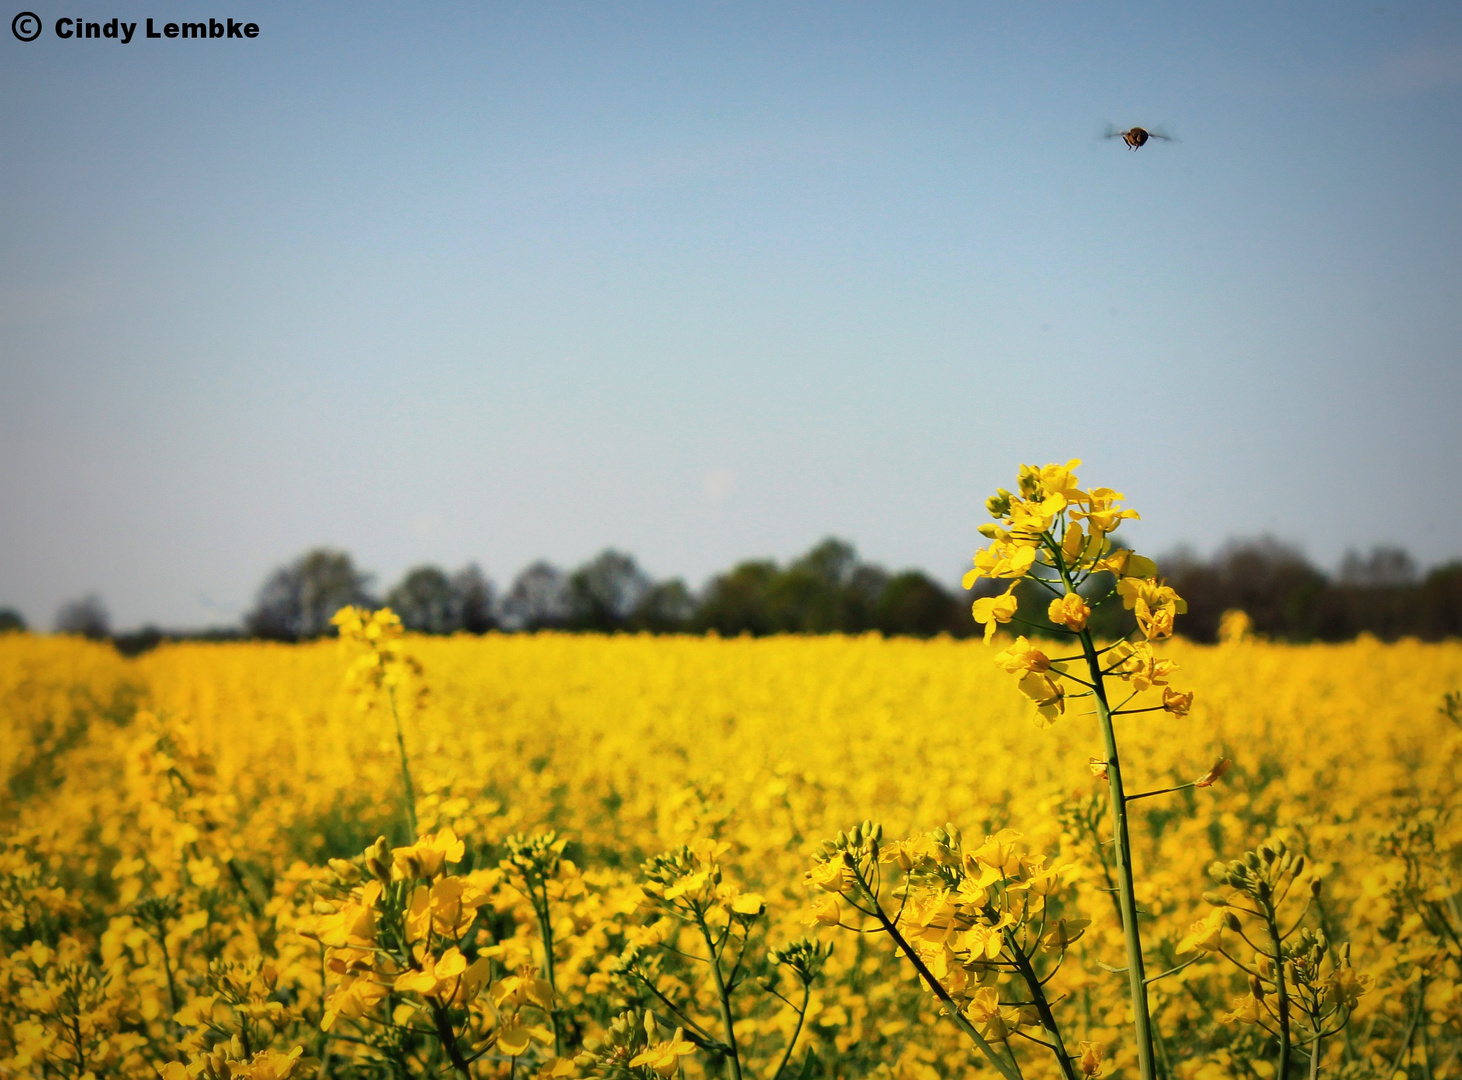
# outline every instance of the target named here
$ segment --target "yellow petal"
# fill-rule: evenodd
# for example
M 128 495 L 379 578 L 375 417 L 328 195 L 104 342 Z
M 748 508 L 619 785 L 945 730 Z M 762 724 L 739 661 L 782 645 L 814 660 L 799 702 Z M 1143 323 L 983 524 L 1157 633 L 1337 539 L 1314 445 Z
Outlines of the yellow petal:
M 764 898 L 759 893 L 744 893 L 735 899 L 732 905 L 732 910 L 736 913 L 746 915 L 759 915 L 765 908 Z

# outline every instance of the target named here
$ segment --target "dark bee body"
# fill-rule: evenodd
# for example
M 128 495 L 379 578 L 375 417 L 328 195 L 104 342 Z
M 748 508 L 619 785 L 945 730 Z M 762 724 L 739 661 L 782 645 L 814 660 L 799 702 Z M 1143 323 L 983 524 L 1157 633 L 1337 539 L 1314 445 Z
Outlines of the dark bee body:
M 1135 126 L 1125 131 L 1108 131 L 1106 138 L 1113 138 L 1120 137 L 1131 150 L 1141 149 L 1150 139 L 1157 139 L 1165 141 L 1171 141 L 1169 136 L 1156 133 L 1138 126 Z

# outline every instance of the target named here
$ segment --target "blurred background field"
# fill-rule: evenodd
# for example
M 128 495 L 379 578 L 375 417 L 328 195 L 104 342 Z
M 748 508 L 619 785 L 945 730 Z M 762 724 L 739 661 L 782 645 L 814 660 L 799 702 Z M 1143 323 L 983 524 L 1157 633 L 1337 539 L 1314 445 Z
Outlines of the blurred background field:
M 589 995 L 634 915 L 638 862 L 659 851 L 709 836 L 731 845 L 723 863 L 767 900 L 771 943 L 806 932 L 804 872 L 817 841 L 868 817 L 899 837 L 955 821 L 971 836 L 1013 826 L 1037 848 L 1078 866 L 1079 908 L 1097 922 L 1058 982 L 1085 1038 L 1116 1041 L 1123 981 L 1098 965 L 1121 966 L 1121 938 L 1083 820 L 1100 821 L 1104 797 L 1086 762 L 1101 751 L 1094 719 L 1072 712 L 1044 731 L 980 642 L 836 636 L 747 638 L 538 634 L 405 638 L 424 673 L 402 708 L 423 831 L 450 824 L 482 867 L 493 864 L 508 833 L 553 828 L 571 838 L 570 855 L 620 907 L 568 932 L 565 977 Z M 402 842 L 400 771 L 390 716 L 341 688 L 350 659 L 337 642 L 165 645 L 133 660 L 79 638 L 0 635 L 0 702 L 8 975 L 1 985 L 0 1054 L 16 1060 L 20 951 L 37 939 L 114 966 L 118 992 L 149 1002 L 155 1034 L 114 1055 L 119 1072 L 147 1076 L 167 1032 L 158 975 L 142 949 L 125 965 L 105 942 L 146 894 L 180 897 L 179 983 L 201 994 L 208 957 L 267 954 L 277 961 L 300 1041 L 319 1042 L 319 950 L 295 932 L 309 918 L 302 886 L 329 857 L 355 855 L 381 832 Z M 1140 790 L 1187 782 L 1227 755 L 1235 764 L 1218 786 L 1134 804 L 1134 843 L 1154 965 L 1202 914 L 1209 862 L 1233 858 L 1273 832 L 1306 851 L 1324 882 L 1323 916 L 1378 989 L 1362 999 L 1346 1060 L 1368 1075 L 1400 1056 L 1435 1080 L 1455 1071 L 1462 1000 L 1443 967 L 1424 963 L 1426 928 L 1397 914 L 1393 890 L 1408 866 L 1381 839 L 1409 821 L 1432 820 L 1444 879 L 1462 850 L 1455 821 L 1462 729 L 1443 697 L 1462 686 L 1462 644 L 1360 641 L 1339 645 L 1166 643 L 1197 703 L 1183 720 L 1161 712 L 1121 718 L 1128 783 Z M 865 947 L 841 941 L 808 1019 L 810 1044 L 825 1075 L 960 1075 L 970 1061 L 907 980 L 873 992 Z M 1214 963 L 1199 963 L 1154 989 L 1173 1076 L 1208 1075 L 1243 1031 L 1216 1018 L 1242 986 Z M 1411 1017 L 1417 982 L 1429 979 L 1425 1055 Z M 39 900 L 17 884 L 28 872 L 59 890 Z

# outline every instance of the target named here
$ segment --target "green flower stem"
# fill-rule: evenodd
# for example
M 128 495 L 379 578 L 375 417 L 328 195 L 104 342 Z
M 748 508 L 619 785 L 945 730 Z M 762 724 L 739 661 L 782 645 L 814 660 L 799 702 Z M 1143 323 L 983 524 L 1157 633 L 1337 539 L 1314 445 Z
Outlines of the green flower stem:
M 171 1014 L 176 1014 L 179 1008 L 173 972 L 166 941 L 167 926 L 165 920 L 157 920 L 154 924 L 156 939 L 160 948 L 168 993 Z
M 1274 979 L 1278 1004 L 1277 1017 L 1279 1028 L 1279 1044 L 1276 1080 L 1288 1080 L 1291 1051 L 1291 1029 L 1290 1004 L 1282 945 L 1282 940 L 1278 926 L 1277 913 L 1273 904 L 1266 899 L 1263 904 L 1266 925 L 1271 941 L 1272 951 L 1270 959 L 1274 966 Z
M 955 1024 L 985 1055 L 1006 1080 L 1024 1080 L 1017 1067 L 999 1055 L 994 1046 L 981 1035 L 964 1015 L 960 1008 L 886 914 L 873 891 L 855 867 L 856 880 L 871 904 L 871 910 L 883 930 L 889 934 L 896 946 L 914 966 L 918 974 L 940 1001 Z
M 408 842 L 414 844 L 418 837 L 418 825 L 416 813 L 414 788 L 409 768 L 401 720 L 393 687 L 387 686 L 387 694 L 395 724 L 395 731 L 400 757 L 404 789 L 405 805 L 410 832 Z
M 798 1013 L 798 1019 L 796 1027 L 785 1049 L 781 1059 L 776 1069 L 771 1076 L 771 1080 L 779 1080 L 790 1059 L 801 1033 L 810 999 L 811 983 L 804 983 L 802 1003 Z
M 1059 1028 L 1044 992 L 1044 988 L 1027 955 L 1007 929 L 1004 933 L 1007 950 L 1012 957 L 1019 973 L 1026 983 L 1044 1028 L 1049 1032 L 1054 1043 L 1053 1050 L 1065 1080 L 1079 1080 L 1072 1058 L 1067 1051 Z
M 554 1036 L 556 1056 L 562 1057 L 564 1053 L 560 1022 L 558 1013 L 553 930 L 546 880 L 539 880 L 537 891 L 533 889 L 533 882 L 526 880 L 539 926 L 545 957 L 545 971 L 553 999 L 553 1007 L 548 1011 Z
M 457 1045 L 455 1032 L 447 1010 L 440 1002 L 433 1000 L 431 1004 L 431 1012 L 436 1034 L 455 1071 L 465 1080 L 471 1080 L 470 1068 Z
M 1134 884 L 1126 796 L 1112 716 L 1106 693 L 1101 661 L 1090 630 L 1083 628 L 1078 634 L 1091 678 L 1106 754 L 1110 809 L 1115 844 L 1118 897 L 1126 947 L 1130 994 L 1134 1015 L 1139 1069 L 1142 1080 L 1156 1080 L 1154 1045 Z M 1073 594 L 1076 590 L 1057 543 L 1047 536 L 1049 550 L 1058 572 Z
M 729 990 L 721 972 L 719 953 L 703 914 L 697 910 L 697 922 L 710 953 L 710 968 L 713 978 L 726 1037 L 727 1059 L 731 1080 L 742 1080 L 742 1072 L 736 1040 Z M 731 932 L 728 926 L 727 935 Z

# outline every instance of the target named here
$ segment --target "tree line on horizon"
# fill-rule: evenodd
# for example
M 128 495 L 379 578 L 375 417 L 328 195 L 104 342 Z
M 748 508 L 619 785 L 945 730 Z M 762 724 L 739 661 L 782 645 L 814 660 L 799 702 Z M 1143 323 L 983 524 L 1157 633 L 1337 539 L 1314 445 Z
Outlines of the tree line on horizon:
M 979 630 L 970 616 L 970 601 L 1004 587 L 984 580 L 972 592 L 952 591 L 919 569 L 893 572 L 861 559 L 851 543 L 830 537 L 784 565 L 770 559 L 743 561 L 694 591 L 678 578 L 655 580 L 629 555 L 609 548 L 571 571 L 541 560 L 528 565 L 502 593 L 475 563 L 452 572 L 428 563 L 411 569 L 382 595 L 348 552 L 326 547 L 312 549 L 270 573 L 240 626 L 178 633 L 152 628 L 113 634 L 105 605 L 94 595 L 61 606 L 54 624 L 56 631 L 112 640 L 126 653 L 140 652 L 165 640 L 250 638 L 294 642 L 331 634 L 330 617 L 344 605 L 390 606 L 410 630 L 431 634 L 541 631 L 751 634 L 879 633 L 888 636 L 971 636 Z M 1198 642 L 1215 641 L 1222 612 L 1239 608 L 1249 615 L 1257 634 L 1284 641 L 1343 641 L 1365 632 L 1387 641 L 1406 636 L 1430 640 L 1462 636 L 1462 559 L 1421 572 L 1408 552 L 1390 545 L 1348 554 L 1334 576 L 1317 568 L 1295 547 L 1263 537 L 1231 541 L 1207 559 L 1181 548 L 1158 559 L 1160 571 L 1189 604 L 1184 633 Z M 1021 592 L 1021 617 L 1031 620 L 1023 632 L 1055 634 L 1043 615 L 1049 598 Z M 1096 630 L 1109 637 L 1128 631 L 1130 616 L 1112 604 L 1098 609 Z M 0 632 L 26 628 L 13 609 L 0 608 Z M 1111 584 L 1093 581 L 1097 593 Z

